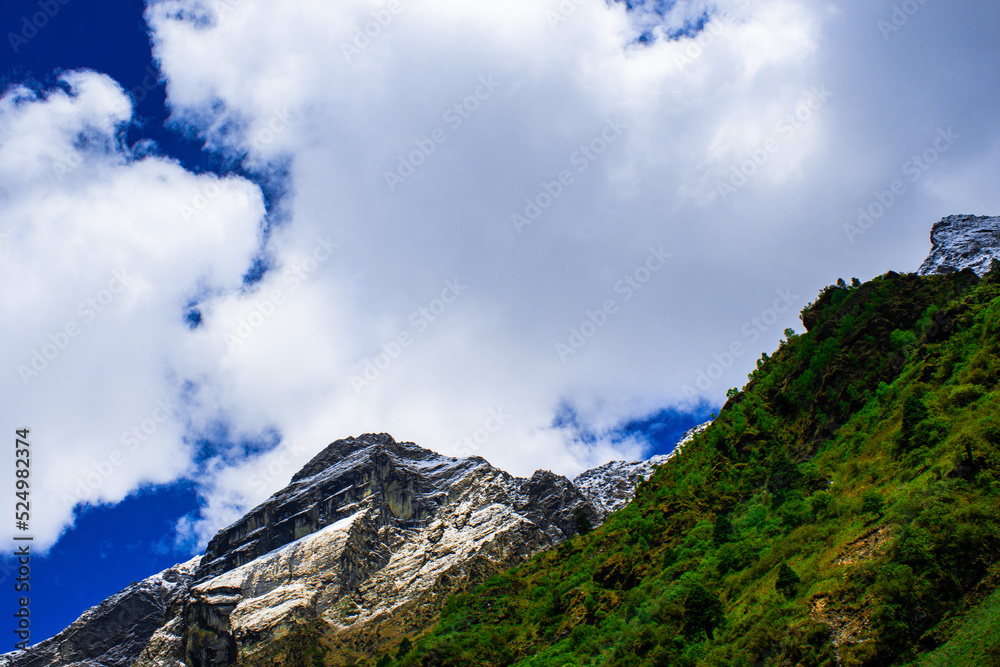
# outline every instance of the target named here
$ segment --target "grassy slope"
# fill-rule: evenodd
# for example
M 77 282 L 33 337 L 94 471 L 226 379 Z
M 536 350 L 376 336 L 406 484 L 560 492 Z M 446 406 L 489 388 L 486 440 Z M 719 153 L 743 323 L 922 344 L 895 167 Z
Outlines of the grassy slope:
M 809 333 L 791 337 L 771 358 L 762 358 L 743 391 L 732 396 L 713 426 L 639 489 L 636 500 L 597 529 L 448 601 L 439 623 L 402 656 L 381 656 L 379 665 L 521 665 L 534 667 L 576 665 L 833 665 L 878 665 L 901 664 L 998 665 L 997 636 L 1000 528 L 1000 274 L 977 283 L 967 274 L 924 278 L 892 273 L 853 289 L 829 288 L 803 315 Z
M 943 646 L 921 657 L 919 664 L 923 667 L 950 667 L 964 664 L 991 667 L 1000 666 L 1000 591 L 995 591 L 981 604 L 976 606 L 965 615 L 956 619 L 953 638 Z

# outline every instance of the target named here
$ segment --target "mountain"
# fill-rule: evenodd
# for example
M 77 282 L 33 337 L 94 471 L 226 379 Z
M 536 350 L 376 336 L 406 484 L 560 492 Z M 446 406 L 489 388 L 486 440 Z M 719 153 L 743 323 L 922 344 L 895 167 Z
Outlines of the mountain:
M 971 269 L 981 276 L 989 272 L 993 261 L 1000 260 L 1000 217 L 990 217 L 967 215 L 957 215 L 946 217 L 934 225 L 931 233 L 932 251 L 918 271 L 920 275 L 942 274 Z
M 204 555 L 133 585 L 89 611 L 64 632 L 26 651 L 2 656 L 0 664 L 18 667 L 57 665 L 120 667 L 258 665 L 284 664 L 303 641 L 321 642 L 339 656 L 329 664 L 349 664 L 434 623 L 447 597 L 604 521 L 609 510 L 590 496 L 613 500 L 616 508 L 632 496 L 638 469 L 650 475 L 654 465 L 647 462 L 604 467 L 599 475 L 587 477 L 586 492 L 564 477 L 540 470 L 529 478 L 515 478 L 478 457 L 454 459 L 380 433 L 334 441 L 295 474 L 288 485 L 211 539 Z
M 687 431 L 669 454 L 654 456 L 647 460 L 636 462 L 613 461 L 582 473 L 573 479 L 573 484 L 590 500 L 593 505 L 608 514 L 624 507 L 634 496 L 636 486 L 644 479 L 651 477 L 657 467 L 664 464 L 680 453 L 683 447 L 709 426 L 710 422 L 706 422 Z
M 671 454 L 644 462 L 606 464 L 570 479 L 545 471 L 517 479 L 478 457 L 454 459 L 380 433 L 334 441 L 292 478 L 290 484 L 215 536 L 203 556 L 135 584 L 88 611 L 64 632 L 26 651 L 0 656 L 0 666 L 175 667 L 365 665 L 377 667 L 747 665 L 1000 665 L 1000 275 L 996 218 L 953 216 L 934 225 L 931 254 L 918 275 L 889 272 L 865 284 L 828 286 L 801 314 L 806 333 L 789 335 L 772 355 L 763 354 L 742 391 L 732 393 L 716 419 L 689 431 Z
M 762 355 L 743 390 L 731 396 L 712 424 L 638 487 L 635 498 L 598 528 L 452 597 L 435 626 L 410 644 L 377 656 L 377 667 L 530 666 L 594 665 L 628 667 L 716 665 L 777 666 L 1000 665 L 1000 266 L 992 263 L 993 249 L 984 242 L 995 222 L 947 219 L 938 225 L 930 266 L 963 268 L 933 275 L 887 273 L 865 284 L 830 286 L 801 313 L 808 332 L 789 336 L 772 355 Z M 974 250 L 957 247 L 957 236 L 979 239 Z

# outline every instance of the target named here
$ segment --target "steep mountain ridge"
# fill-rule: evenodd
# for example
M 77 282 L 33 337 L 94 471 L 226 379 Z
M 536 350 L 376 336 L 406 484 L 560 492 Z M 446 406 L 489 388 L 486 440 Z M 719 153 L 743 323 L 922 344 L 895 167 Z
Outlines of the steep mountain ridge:
M 184 619 L 186 658 L 197 667 L 228 665 L 285 635 L 290 628 L 315 622 L 329 641 L 341 644 L 345 658 L 399 632 L 385 627 L 388 620 L 397 628 L 403 620 L 418 628 L 433 618 L 446 593 L 466 583 L 470 572 L 496 572 L 575 535 L 577 515 L 599 525 L 606 513 L 590 503 L 568 479 L 543 470 L 526 479 L 512 477 L 478 457 L 459 459 L 442 456 L 411 443 L 398 443 L 388 434 L 369 434 L 332 443 L 293 477 L 290 484 L 212 539 L 197 573 Z M 147 655 L 141 665 L 179 656 Z
M 644 461 L 632 462 L 612 461 L 582 473 L 575 477 L 572 481 L 595 506 L 601 508 L 609 514 L 625 506 L 634 496 L 636 486 L 641 480 L 650 478 L 657 467 L 663 465 L 680 453 L 684 446 L 705 430 L 712 422 L 706 422 L 687 430 L 669 454 L 654 456 Z
M 0 665 L 16 667 L 207 667 L 271 665 L 430 665 L 701 664 L 885 665 L 930 654 L 1000 661 L 987 643 L 1000 626 L 997 493 L 1000 464 L 1000 425 L 996 421 L 1000 324 L 1000 272 L 989 273 L 1000 253 L 996 218 L 953 216 L 934 225 L 932 251 L 917 275 L 888 274 L 856 288 L 830 287 L 802 313 L 809 333 L 789 338 L 773 356 L 764 355 L 743 391 L 731 397 L 715 423 L 692 429 L 671 455 L 636 463 L 611 462 L 570 479 L 545 471 L 517 479 L 477 457 L 456 460 L 378 433 L 335 441 L 301 469 L 284 488 L 213 538 L 204 556 L 134 584 L 85 613 L 64 632 L 23 652 L 0 656 Z
M 589 665 L 612 667 L 711 666 L 887 667 L 891 665 L 1000 665 L 1000 349 L 1000 264 L 980 277 L 972 267 L 991 255 L 982 249 L 963 254 L 963 270 L 924 276 L 890 272 L 863 284 L 830 286 L 801 313 L 808 332 L 789 336 L 774 353 L 762 355 L 743 390 L 733 394 L 710 426 L 638 488 L 635 499 L 595 529 L 450 599 L 435 627 L 410 644 L 377 656 L 376 667 L 557 667 Z
M 293 476 L 289 484 L 220 532 L 210 542 L 204 555 L 133 585 L 87 612 L 62 634 L 25 651 L 0 656 L 0 664 L 12 666 L 201 667 L 282 662 L 283 642 L 304 632 L 336 648 L 345 665 L 434 622 L 447 596 L 567 540 L 583 525 L 600 525 L 610 510 L 589 497 L 615 498 L 616 507 L 630 499 L 639 470 L 652 472 L 652 462 L 604 466 L 599 476 L 590 476 L 585 492 L 565 477 L 540 469 L 529 478 L 515 478 L 479 457 L 454 459 L 384 434 L 367 434 L 332 442 Z M 172 583 L 164 599 L 163 581 Z
M 409 443 L 398 443 L 386 434 L 368 434 L 331 443 L 292 477 L 289 484 L 229 527 L 223 529 L 210 541 L 196 577 L 199 581 L 219 575 L 352 514 L 357 503 L 374 494 L 380 497 L 389 520 L 400 529 L 416 528 L 432 516 L 447 498 L 447 490 L 474 467 L 488 464 L 482 459 L 449 459 Z

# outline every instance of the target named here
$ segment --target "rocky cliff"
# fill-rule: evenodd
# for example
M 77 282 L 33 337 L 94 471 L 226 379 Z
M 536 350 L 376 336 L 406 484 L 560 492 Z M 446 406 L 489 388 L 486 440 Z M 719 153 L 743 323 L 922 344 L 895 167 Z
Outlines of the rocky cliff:
M 323 643 L 347 665 L 433 623 L 448 595 L 573 537 L 580 525 L 596 525 L 631 498 L 639 475 L 647 475 L 668 457 L 635 464 L 613 463 L 579 476 L 580 485 L 548 471 L 538 471 L 529 478 L 516 478 L 477 457 L 456 460 L 379 433 L 333 442 L 292 478 L 290 484 L 212 538 L 203 556 L 137 584 L 90 610 L 62 634 L 25 651 L 2 657 L 10 667 L 58 666 L 155 667 L 218 667 L 235 664 L 274 664 L 277 659 L 267 652 L 282 639 L 305 628 L 322 636 Z
M 944 274 L 972 268 L 980 277 L 988 273 L 994 260 L 1000 260 L 1000 217 L 991 217 L 967 215 L 957 215 L 944 218 L 933 226 L 931 234 L 932 249 L 930 254 L 918 270 L 919 275 Z
M 345 659 L 386 639 L 393 639 L 408 626 L 421 627 L 433 618 L 448 592 L 468 581 L 471 572 L 494 572 L 573 536 L 578 514 L 597 524 L 605 517 L 568 479 L 542 470 L 527 479 L 514 478 L 479 458 L 453 459 L 379 433 L 334 442 L 295 475 L 289 485 L 211 540 L 198 571 L 183 621 L 185 655 L 147 653 L 140 666 L 185 658 L 195 667 L 227 665 L 282 636 L 294 627 L 320 621 L 327 626 L 330 641 L 338 644 Z

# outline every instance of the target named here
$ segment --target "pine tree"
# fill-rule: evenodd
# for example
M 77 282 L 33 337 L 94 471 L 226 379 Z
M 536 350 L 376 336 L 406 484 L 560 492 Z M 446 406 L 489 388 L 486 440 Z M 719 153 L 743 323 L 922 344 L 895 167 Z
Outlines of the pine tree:
M 684 603 L 684 632 L 689 636 L 694 636 L 703 630 L 709 639 L 713 638 L 714 629 L 723 623 L 724 618 L 723 607 L 717 595 L 709 591 L 701 584 L 695 584 L 690 590 Z
M 713 530 L 712 540 L 715 545 L 721 545 L 727 542 L 731 539 L 734 532 L 734 528 L 727 515 L 721 515 L 716 518 Z
M 789 598 L 793 597 L 801 581 L 799 576 L 786 563 L 782 563 L 778 571 L 777 578 L 775 586 L 785 597 Z
M 871 489 L 865 491 L 862 497 L 861 514 L 877 514 L 881 515 L 884 507 L 884 499 L 881 494 Z
M 905 447 L 913 448 L 919 443 L 914 443 L 914 437 L 917 425 L 924 420 L 928 418 L 929 414 L 928 410 L 922 398 L 916 395 L 911 395 L 904 401 L 901 435 L 901 444 Z

